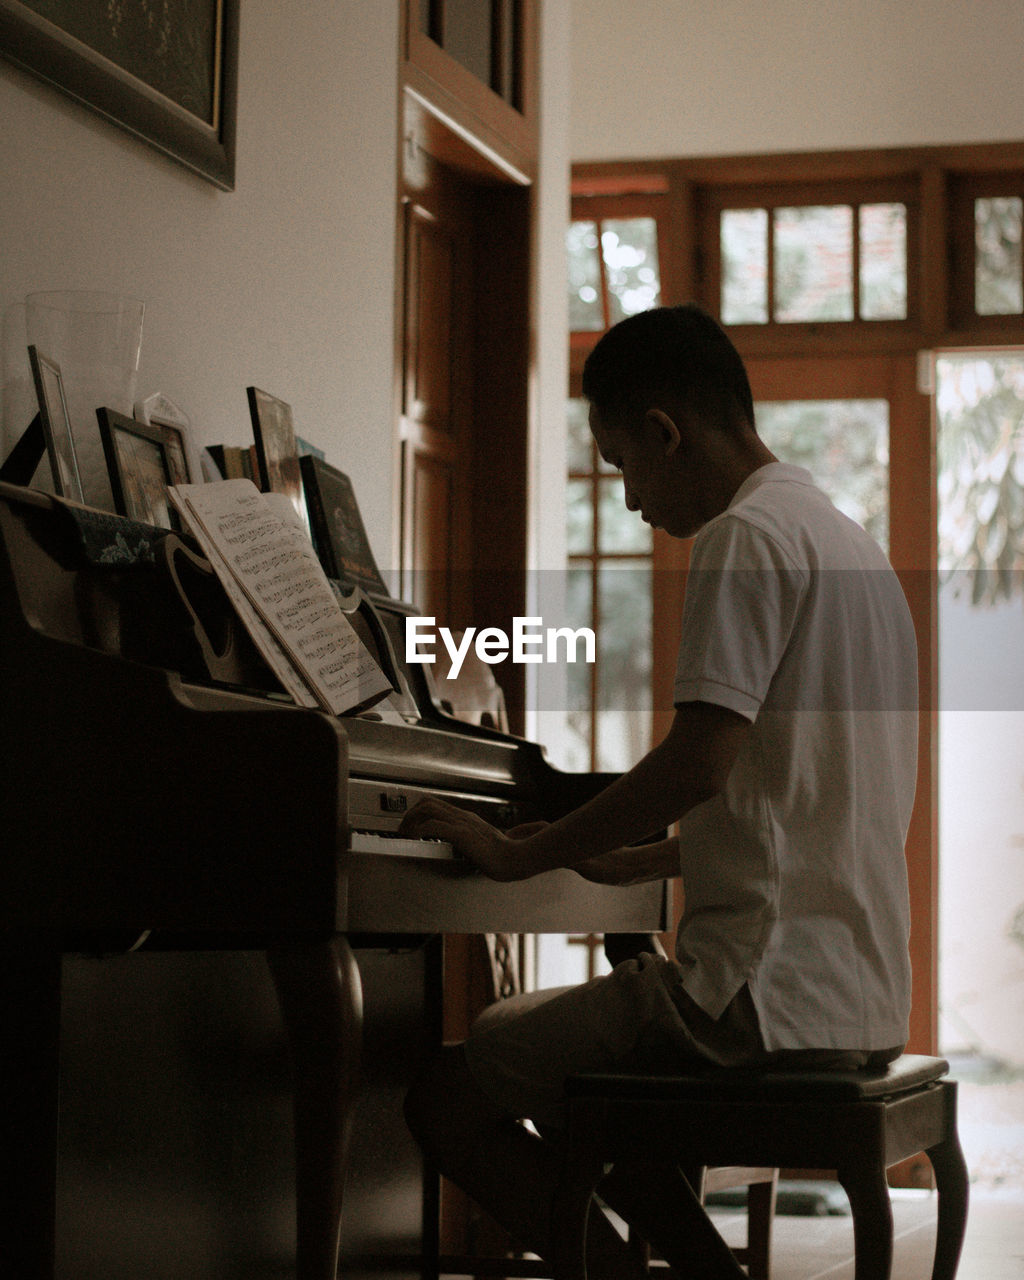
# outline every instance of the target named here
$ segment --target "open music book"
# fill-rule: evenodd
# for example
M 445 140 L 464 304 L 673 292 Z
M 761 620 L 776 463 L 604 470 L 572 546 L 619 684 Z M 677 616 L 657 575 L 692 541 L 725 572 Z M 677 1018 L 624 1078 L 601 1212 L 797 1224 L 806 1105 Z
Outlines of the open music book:
M 369 708 L 393 690 L 389 681 L 342 612 L 306 532 L 288 518 L 247 478 L 219 482 L 171 486 L 167 492 L 186 529 L 196 538 L 258 648 L 289 694 L 300 706 L 320 707 L 337 715 Z

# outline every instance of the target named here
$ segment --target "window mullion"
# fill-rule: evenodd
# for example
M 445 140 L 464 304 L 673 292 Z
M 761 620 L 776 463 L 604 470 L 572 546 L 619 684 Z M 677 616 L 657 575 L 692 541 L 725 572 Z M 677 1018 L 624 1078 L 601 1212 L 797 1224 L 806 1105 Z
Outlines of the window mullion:
M 604 254 L 603 236 L 604 220 L 599 218 L 596 221 L 598 245 L 597 249 L 602 311 L 604 329 L 607 330 L 611 325 L 611 307 L 609 295 L 607 269 Z
M 591 528 L 591 624 L 595 635 L 600 635 L 600 623 L 601 605 L 599 593 L 600 570 L 600 461 L 596 441 L 591 438 L 591 501 L 593 516 Z M 601 656 L 599 650 L 590 669 L 590 767 L 593 772 L 597 770 L 599 743 L 598 695 L 600 679 Z M 598 227 L 599 249 L 602 277 L 602 295 L 606 327 L 608 323 L 608 304 L 605 283 L 603 255 L 600 251 L 600 221 Z
M 851 285 L 854 321 L 859 321 L 861 317 L 861 226 L 862 206 L 859 202 L 852 205 L 852 217 L 851 221 L 852 235 L 851 272 L 852 276 Z
M 776 315 L 775 300 L 775 218 L 776 212 L 775 208 L 770 206 L 767 210 L 766 229 L 767 242 L 766 257 L 766 273 L 767 315 L 769 324 L 773 323 Z

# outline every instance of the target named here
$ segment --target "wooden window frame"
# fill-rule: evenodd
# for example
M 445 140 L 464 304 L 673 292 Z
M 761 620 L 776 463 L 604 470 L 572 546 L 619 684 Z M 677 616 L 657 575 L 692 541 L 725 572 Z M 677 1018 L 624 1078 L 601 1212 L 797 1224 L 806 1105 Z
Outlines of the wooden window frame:
M 685 210 L 676 196 L 668 191 L 647 191 L 572 198 L 572 221 L 596 221 L 640 217 L 651 218 L 656 222 L 662 302 L 677 302 L 682 299 L 674 286 L 666 296 L 665 281 L 667 277 L 674 285 L 686 273 L 684 260 L 685 238 L 673 235 L 674 227 L 688 225 Z M 571 394 L 579 395 L 578 382 L 586 357 L 603 331 L 579 331 L 570 334 L 570 372 L 575 388 Z M 599 252 L 602 287 L 602 310 L 607 324 L 609 314 L 604 262 Z
M 573 469 L 568 472 L 569 479 L 588 484 L 593 512 L 590 542 L 588 550 L 570 551 L 567 555 L 567 567 L 571 570 L 585 570 L 590 580 L 590 615 L 586 620 L 574 618 L 573 622 L 588 626 L 600 635 L 601 620 L 600 569 L 607 564 L 644 565 L 654 575 L 658 530 L 652 530 L 652 545 L 645 550 L 603 552 L 600 548 L 599 497 L 602 486 L 622 486 L 622 478 L 615 470 L 602 470 L 596 445 L 592 440 L 590 444 L 590 466 L 587 470 Z M 601 655 L 599 650 L 595 661 L 589 665 L 590 706 L 589 711 L 589 770 L 601 770 L 598 701 L 601 678 Z M 573 382 L 573 397 L 581 396 L 578 377 Z M 661 738 L 668 727 L 663 725 L 655 736 Z M 650 711 L 652 723 L 655 710 L 653 704 Z
M 538 160 L 538 21 L 537 0 L 514 0 L 517 26 L 514 101 L 508 101 L 443 49 L 441 45 L 420 29 L 418 5 L 412 0 L 405 0 L 402 33 L 403 64 L 401 69 L 406 105 L 406 142 L 418 133 L 417 143 L 435 157 L 458 168 L 484 174 L 493 173 L 526 185 L 536 180 Z
M 1023 320 L 1019 314 L 978 314 L 975 310 L 975 264 L 973 254 L 975 242 L 975 199 L 1002 196 L 1016 196 L 1024 201 L 1024 169 L 1017 172 L 955 174 L 950 184 L 950 245 L 951 321 L 960 334 L 977 334 L 977 341 L 984 341 L 986 345 L 999 345 L 1008 323 Z M 994 341 L 986 336 L 990 333 L 995 335 Z
M 721 274 L 717 218 L 722 207 L 778 207 L 785 203 L 853 204 L 892 200 L 908 206 L 908 312 L 907 319 L 729 325 L 743 355 L 800 355 L 837 352 L 890 354 L 944 347 L 1019 345 L 1024 339 L 1024 315 L 980 316 L 973 311 L 974 231 L 973 198 L 977 195 L 1024 195 L 1024 141 L 993 144 L 732 157 L 689 158 L 635 162 L 591 162 L 573 166 L 573 220 L 588 218 L 591 209 L 606 217 L 650 214 L 659 218 L 662 300 L 668 304 L 693 299 L 719 315 Z M 574 368 L 579 366 L 599 334 L 574 334 L 569 338 Z M 662 233 L 663 217 L 668 219 L 669 240 Z
M 488 0 L 491 13 L 491 72 L 489 87 L 516 110 L 522 111 L 523 70 L 520 52 L 523 33 L 523 0 Z M 423 30 L 422 22 L 416 22 L 416 5 L 410 5 L 410 19 L 416 31 L 442 48 L 446 49 L 447 11 L 447 0 L 427 0 L 427 31 Z M 418 7 L 422 14 L 423 4 Z
M 764 208 L 769 215 L 767 292 L 770 318 L 762 323 L 729 324 L 734 341 L 751 351 L 803 351 L 819 332 L 842 330 L 842 342 L 851 348 L 877 350 L 901 343 L 901 335 L 918 328 L 921 296 L 920 211 L 920 185 L 910 177 L 848 180 L 841 183 L 799 182 L 780 184 L 723 184 L 698 190 L 698 250 L 702 302 L 717 314 L 720 310 L 722 267 L 720 244 L 720 217 L 725 209 Z M 904 319 L 878 320 L 860 318 L 858 301 L 860 257 L 856 221 L 852 247 L 851 286 L 854 297 L 855 318 L 841 321 L 780 321 L 770 317 L 774 302 L 772 213 L 779 208 L 819 205 L 858 208 L 864 204 L 899 203 L 907 208 L 907 314 Z

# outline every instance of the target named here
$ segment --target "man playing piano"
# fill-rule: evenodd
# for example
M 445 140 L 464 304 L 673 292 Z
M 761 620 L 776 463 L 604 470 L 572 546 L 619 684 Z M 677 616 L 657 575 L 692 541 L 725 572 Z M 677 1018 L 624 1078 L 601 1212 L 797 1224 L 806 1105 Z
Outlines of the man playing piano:
M 626 506 L 676 538 L 694 537 L 670 732 L 642 761 L 586 804 L 553 824 L 501 833 L 473 815 L 429 799 L 407 815 L 406 833 L 441 838 L 497 880 L 515 880 L 561 866 L 609 884 L 681 875 L 686 899 L 673 957 L 645 954 L 580 987 L 515 996 L 485 1012 L 464 1045 L 448 1046 L 410 1094 L 406 1111 L 413 1131 L 446 1175 L 467 1190 L 529 1250 L 546 1253 L 550 1197 L 559 1162 L 555 1147 L 565 1077 L 575 1071 L 670 1070 L 705 1064 L 840 1067 L 889 1062 L 905 1044 L 910 997 L 908 894 L 903 850 L 916 782 L 916 641 L 904 596 L 884 555 L 863 530 L 836 510 L 803 469 L 780 463 L 756 433 L 750 387 L 740 356 L 716 321 L 696 307 L 658 308 L 623 321 L 599 340 L 583 371 L 591 428 L 603 458 L 622 471 Z M 741 1275 L 683 1180 L 616 1167 L 601 1195 L 656 1246 L 662 1221 L 692 1220 L 692 1250 L 668 1258 L 681 1276 Z M 606 1218 L 592 1213 L 591 1274 L 600 1279 L 642 1274 Z M 678 823 L 678 836 L 638 844 Z M 545 1138 L 516 1123 L 525 1116 Z

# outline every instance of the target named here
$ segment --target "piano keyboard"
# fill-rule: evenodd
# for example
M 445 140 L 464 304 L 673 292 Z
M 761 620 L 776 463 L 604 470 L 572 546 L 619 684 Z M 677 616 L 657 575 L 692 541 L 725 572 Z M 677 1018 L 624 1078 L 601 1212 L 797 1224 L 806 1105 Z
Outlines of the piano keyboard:
M 445 841 L 401 837 L 391 834 L 352 830 L 350 841 L 350 849 L 356 853 L 367 853 L 388 856 L 410 857 L 441 860 L 451 860 L 455 856 L 451 845 Z

